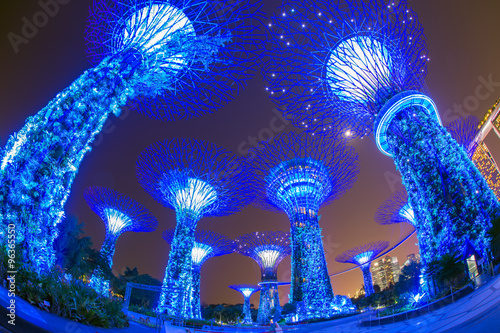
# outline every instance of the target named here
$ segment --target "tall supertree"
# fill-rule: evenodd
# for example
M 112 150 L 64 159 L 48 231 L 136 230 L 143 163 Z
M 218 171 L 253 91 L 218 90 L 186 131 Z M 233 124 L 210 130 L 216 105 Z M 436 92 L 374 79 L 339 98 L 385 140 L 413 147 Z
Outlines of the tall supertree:
M 234 241 L 223 235 L 211 231 L 203 230 L 195 231 L 195 240 L 191 254 L 192 266 L 191 270 L 192 276 L 192 285 L 189 287 L 191 294 L 188 299 L 193 303 L 187 308 L 192 312 L 187 314 L 189 318 L 202 319 L 200 299 L 200 291 L 201 269 L 202 265 L 209 259 L 216 256 L 220 256 L 232 253 L 235 249 L 235 245 Z M 175 229 L 168 229 L 163 233 L 163 237 L 167 243 L 172 244 L 173 238 L 174 240 Z
M 235 240 L 236 248 L 236 252 L 254 259 L 261 268 L 261 287 L 260 300 L 257 321 L 262 325 L 270 322 L 272 312 L 281 310 L 279 298 L 277 275 L 277 270 L 280 263 L 283 259 L 291 254 L 290 241 L 290 234 L 287 232 L 277 231 L 273 232 L 267 231 L 265 232 L 256 232 L 243 235 L 239 237 Z
M 285 0 L 279 15 L 275 16 L 270 24 L 270 50 L 264 76 L 269 83 L 268 90 L 287 116 L 298 126 L 313 133 L 323 132 L 329 134 L 337 118 L 342 119 L 344 131 L 352 137 L 363 136 L 373 131 L 377 148 L 384 154 L 393 158 L 397 168 L 400 172 L 418 223 L 423 223 L 432 245 L 421 257 L 424 264 L 445 253 L 465 246 L 465 238 L 470 240 L 478 252 L 485 258 L 489 242 L 485 234 L 498 212 L 499 202 L 467 155 L 442 125 L 435 103 L 427 94 L 424 81 L 428 59 L 423 28 L 406 1 L 389 2 L 381 0 L 367 1 L 341 0 Z
M 232 153 L 209 142 L 194 140 L 173 139 L 155 143 L 143 151 L 138 159 L 136 170 L 138 181 L 146 191 L 157 201 L 167 207 L 175 210 L 177 221 L 162 290 L 157 311 L 173 317 L 188 318 L 193 311 L 193 303 L 190 299 L 191 295 L 189 288 L 192 284 L 192 253 L 195 241 L 195 230 L 198 222 L 202 217 L 228 215 L 237 212 L 252 200 L 252 196 L 247 189 L 247 183 L 252 179 L 245 171 L 245 166 L 241 158 Z
M 283 134 L 276 137 L 270 142 L 261 143 L 261 147 L 251 150 L 249 162 L 250 168 L 256 176 L 253 190 L 256 194 L 256 204 L 265 209 L 278 212 L 285 212 L 288 216 L 291 224 L 292 252 L 291 264 L 292 276 L 289 300 L 297 303 L 301 318 L 325 317 L 332 313 L 334 304 L 334 297 L 324 255 L 318 212 L 320 208 L 341 197 L 355 182 L 359 169 L 356 154 L 353 147 L 347 146 L 344 140 L 339 137 L 335 140 L 319 135 L 297 134 L 293 133 Z
M 19 249 L 24 248 L 25 256 L 40 272 L 54 264 L 53 240 L 57 237 L 57 225 L 63 217 L 63 209 L 83 157 L 91 148 L 91 144 L 110 114 L 119 115 L 123 106 L 130 100 L 130 106 L 151 117 L 164 120 L 186 119 L 216 110 L 232 99 L 251 77 L 257 56 L 262 46 L 259 40 L 259 23 L 261 16 L 259 0 L 235 0 L 230 2 L 201 0 L 94 0 L 87 26 L 87 47 L 93 67 L 85 72 L 52 100 L 37 114 L 27 119 L 24 127 L 9 139 L 0 157 L 0 196 L 2 200 L 0 215 L 2 228 L 12 223 L 16 225 Z
M 253 323 L 251 315 L 250 306 L 250 298 L 253 294 L 261 289 L 261 287 L 256 285 L 244 284 L 241 284 L 237 285 L 230 285 L 229 288 L 233 289 L 241 293 L 244 297 L 243 316 L 244 316 L 242 322 L 244 324 L 251 324 Z
M 379 241 L 377 242 L 369 243 L 362 246 L 355 247 L 344 252 L 340 255 L 336 257 L 336 261 L 342 263 L 351 263 L 357 265 L 359 265 L 363 273 L 364 287 L 366 296 L 371 295 L 374 291 L 372 277 L 370 270 L 371 261 L 377 257 L 380 253 L 388 247 L 389 242 L 385 241 Z
M 119 236 L 125 232 L 151 232 L 157 229 L 158 223 L 155 217 L 141 204 L 125 195 L 119 193 L 111 189 L 97 186 L 91 186 L 84 191 L 84 196 L 85 200 L 89 206 L 104 222 L 106 230 L 106 236 L 100 251 L 102 255 L 106 260 L 111 269 L 113 263 L 112 259 L 115 252 L 115 246 Z M 103 278 L 101 269 L 97 269 L 93 274 L 90 282 L 92 287 L 99 293 L 103 295 L 108 295 L 109 287 L 109 280 Z

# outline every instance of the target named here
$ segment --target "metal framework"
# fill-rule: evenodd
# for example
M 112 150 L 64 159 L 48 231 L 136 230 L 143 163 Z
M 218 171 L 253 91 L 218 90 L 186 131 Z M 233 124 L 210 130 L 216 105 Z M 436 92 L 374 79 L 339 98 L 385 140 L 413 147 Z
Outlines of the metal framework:
M 270 142 L 262 142 L 261 147 L 249 151 L 252 158 L 248 161 L 251 170 L 256 177 L 252 191 L 256 193 L 256 204 L 262 208 L 287 214 L 291 222 L 292 270 L 292 279 L 289 300 L 299 303 L 300 317 L 304 319 L 330 316 L 334 310 L 334 299 L 325 259 L 319 224 L 318 210 L 323 206 L 341 197 L 354 183 L 359 170 L 356 153 L 352 147 L 347 146 L 337 129 L 336 140 L 321 135 L 299 134 L 292 133 L 279 135 Z
M 233 289 L 241 293 L 244 297 L 243 316 L 242 323 L 245 324 L 251 324 L 253 323 L 251 315 L 250 306 L 250 298 L 252 294 L 260 290 L 261 287 L 256 285 L 244 284 L 240 284 L 238 285 L 230 285 L 229 288 Z
M 370 271 L 370 267 L 371 261 L 375 259 L 381 252 L 389 246 L 389 242 L 385 241 L 380 241 L 376 242 L 370 243 L 353 248 L 352 248 L 344 252 L 340 255 L 336 257 L 336 261 L 342 263 L 351 263 L 360 266 L 363 273 L 364 285 L 366 297 L 370 295 L 374 292 L 372 276 Z
M 263 46 L 259 28 L 262 17 L 260 0 L 208 1 L 186 0 L 95 0 L 87 26 L 87 48 L 94 67 L 86 71 L 35 115 L 27 119 L 24 127 L 9 138 L 0 158 L 0 194 L 4 199 L 0 212 L 1 227 L 16 224 L 18 244 L 28 262 L 41 272 L 50 269 L 54 262 L 55 256 L 52 244 L 57 235 L 57 225 L 63 218 L 65 204 L 82 160 L 110 114 L 119 115 L 123 106 L 130 100 L 135 100 L 131 107 L 151 117 L 166 120 L 186 119 L 214 111 L 233 99 L 253 75 L 259 53 Z
M 202 319 L 200 299 L 200 291 L 201 269 L 202 265 L 209 259 L 216 256 L 220 256 L 233 253 L 235 249 L 235 245 L 234 241 L 221 234 L 205 230 L 200 230 L 195 232 L 195 240 L 191 255 L 192 261 L 192 266 L 191 270 L 192 274 L 192 284 L 190 287 L 191 296 L 190 294 L 189 299 L 192 303 L 192 305 L 188 307 L 191 312 L 187 314 L 189 318 Z M 174 237 L 175 229 L 168 229 L 163 233 L 163 237 L 167 243 L 172 244 Z
M 500 208 L 498 201 L 482 176 L 463 150 L 441 124 L 436 105 L 426 93 L 424 80 L 428 61 L 425 37 L 417 16 L 405 1 L 389 2 L 381 0 L 367 1 L 341 0 L 286 0 L 279 13 L 270 22 L 268 62 L 263 71 L 265 79 L 269 82 L 267 89 L 289 119 L 296 125 L 312 133 L 331 133 L 337 118 L 342 119 L 343 130 L 352 137 L 365 135 L 373 131 L 377 148 L 384 154 L 393 158 L 397 168 L 400 172 L 417 220 L 422 222 L 420 242 L 428 244 L 421 256 L 424 266 L 433 259 L 452 250 L 465 246 L 464 240 L 469 238 L 479 254 L 486 257 L 489 240 L 484 235 Z
M 472 115 L 471 115 L 458 119 L 449 124 L 446 128 L 453 138 L 466 152 L 470 159 L 473 155 L 479 143 L 475 141 L 476 137 L 480 130 L 479 125 L 479 118 Z
M 404 222 L 409 223 L 415 227 L 416 227 L 417 223 L 415 219 L 415 215 L 413 209 L 411 205 L 408 201 L 408 196 L 405 188 L 401 188 L 393 193 L 378 209 L 375 214 L 375 222 L 381 225 L 400 223 Z
M 194 140 L 173 139 L 155 143 L 144 150 L 138 158 L 136 170 L 138 181 L 146 191 L 157 201 L 165 206 L 175 210 L 177 222 L 163 284 L 165 288 L 161 295 L 157 311 L 172 317 L 187 318 L 193 313 L 190 288 L 192 284 L 192 253 L 195 241 L 195 229 L 200 218 L 208 216 L 220 216 L 232 214 L 240 210 L 252 200 L 252 196 L 247 186 L 252 177 L 247 174 L 243 160 L 234 154 L 209 142 Z
M 261 268 L 261 287 L 260 300 L 257 320 L 259 324 L 266 324 L 270 322 L 273 312 L 281 310 L 279 299 L 277 276 L 277 270 L 280 263 L 283 259 L 291 254 L 290 239 L 290 233 L 279 231 L 271 232 L 256 232 L 243 235 L 239 237 L 235 240 L 236 248 L 236 252 L 254 259 Z
M 141 204 L 125 195 L 119 193 L 111 189 L 97 186 L 90 186 L 84 192 L 84 196 L 85 200 L 89 206 L 104 222 L 106 229 L 106 236 L 100 251 L 103 256 L 107 259 L 107 263 L 112 267 L 116 243 L 120 235 L 126 232 L 151 232 L 157 229 L 158 223 L 155 217 Z M 109 280 L 105 279 L 98 268 L 92 276 L 90 283 L 93 288 L 100 294 L 105 295 L 109 295 Z

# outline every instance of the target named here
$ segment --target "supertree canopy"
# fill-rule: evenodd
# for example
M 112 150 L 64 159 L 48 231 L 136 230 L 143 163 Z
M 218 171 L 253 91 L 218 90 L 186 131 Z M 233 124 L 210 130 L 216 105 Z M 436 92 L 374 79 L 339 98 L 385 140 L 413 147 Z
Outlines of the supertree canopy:
M 372 260 L 376 258 L 380 253 L 388 247 L 389 242 L 385 241 L 380 241 L 376 242 L 370 243 L 350 249 L 337 256 L 336 261 L 343 263 L 351 263 L 357 265 L 359 265 L 363 273 L 364 285 L 365 292 L 366 296 L 371 295 L 374 291 L 372 277 L 370 270 L 370 265 Z
M 275 232 L 255 232 L 238 237 L 235 241 L 236 247 L 236 252 L 249 257 L 255 260 L 261 268 L 261 287 L 260 300 L 258 314 L 258 323 L 263 324 L 270 322 L 272 313 L 280 310 L 277 275 L 277 270 L 280 263 L 284 258 L 291 254 L 290 241 L 290 234 L 286 232 L 277 231 Z
M 478 126 L 479 124 L 479 120 L 476 116 L 470 115 L 465 117 L 457 119 L 451 123 L 446 127 L 448 131 L 451 135 L 457 142 L 467 153 L 467 155 L 471 158 L 477 148 L 478 142 L 475 142 L 475 139 L 480 129 Z
M 158 311 L 173 317 L 189 318 L 189 314 L 193 312 L 189 289 L 192 284 L 192 253 L 195 242 L 195 230 L 198 222 L 202 217 L 227 215 L 237 212 L 252 200 L 252 196 L 247 189 L 247 185 L 251 178 L 246 171 L 245 165 L 241 159 L 234 154 L 209 142 L 194 140 L 173 139 L 155 143 L 144 150 L 138 158 L 136 170 L 138 181 L 146 191 L 156 200 L 165 206 L 175 210 L 177 222 L 172 242 L 162 291 L 159 302 Z
M 25 256 L 40 272 L 54 264 L 53 240 L 57 237 L 57 225 L 63 217 L 63 208 L 70 193 L 71 186 L 84 156 L 110 114 L 119 115 L 123 106 L 130 100 L 135 100 L 132 106 L 151 117 L 166 120 L 184 119 L 214 111 L 232 99 L 252 76 L 263 40 L 259 38 L 260 0 L 208 1 L 178 0 L 95 0 L 88 20 L 87 35 L 88 52 L 94 67 L 86 71 L 35 115 L 27 119 L 24 128 L 10 137 L 0 157 L 0 195 L 3 199 L 0 214 L 3 228 L 9 224 L 16 224 L 18 248 L 25 248 Z
M 87 203 L 94 212 L 99 215 L 105 224 L 106 234 L 104 242 L 101 248 L 101 255 L 105 258 L 110 267 L 112 267 L 112 260 L 115 250 L 115 246 L 119 236 L 125 232 L 150 232 L 156 230 L 158 223 L 155 217 L 144 207 L 136 201 L 111 189 L 97 186 L 93 186 L 86 189 L 84 193 L 84 197 Z M 96 270 L 91 279 L 91 286 L 100 294 L 107 295 L 109 290 L 109 280 L 104 279 L 99 269 Z
M 405 222 L 411 224 L 412 226 L 416 226 L 416 222 L 414 212 L 412 207 L 408 202 L 408 197 L 405 188 L 401 188 L 393 193 L 390 198 L 385 201 L 378 209 L 375 214 L 375 222 L 381 225 L 385 225 Z
M 484 179 L 463 150 L 441 124 L 440 118 L 435 104 L 426 92 L 424 80 L 428 58 L 423 29 L 415 14 L 404 0 L 393 3 L 381 0 L 367 1 L 341 0 L 285 0 L 279 15 L 275 16 L 270 24 L 270 50 L 264 76 L 269 83 L 267 89 L 289 118 L 298 126 L 310 132 L 330 134 L 338 118 L 342 119 L 343 130 L 352 137 L 363 136 L 373 131 L 377 148 L 384 154 L 392 157 L 401 175 L 417 220 L 423 221 L 431 246 L 421 257 L 424 265 L 434 258 L 455 248 L 465 247 L 465 238 L 469 238 L 478 252 L 486 258 L 488 243 L 485 233 L 491 224 L 490 220 L 498 214 L 499 203 Z
M 188 313 L 189 318 L 202 319 L 200 299 L 200 290 L 201 268 L 205 261 L 212 257 L 225 255 L 234 252 L 235 248 L 235 245 L 234 241 L 220 234 L 210 231 L 205 230 L 195 231 L 195 240 L 191 255 L 192 265 L 191 271 L 192 273 L 192 284 L 190 288 L 191 295 L 189 295 L 189 299 L 193 304 L 187 308 L 193 312 Z M 175 229 L 168 229 L 163 234 L 163 238 L 171 245 L 174 238 Z
M 297 134 L 293 133 L 283 134 L 276 137 L 270 142 L 261 143 L 261 147 L 250 151 L 252 157 L 248 161 L 251 169 L 256 176 L 253 189 L 256 194 L 256 204 L 265 209 L 287 213 L 291 223 L 292 269 L 292 278 L 289 298 L 291 302 L 300 302 L 301 318 L 327 317 L 333 310 L 334 299 L 324 254 L 318 212 L 320 207 L 339 198 L 354 184 L 359 168 L 354 148 L 347 146 L 344 140 L 338 136 L 336 141 L 321 135 Z
M 233 289 L 239 292 L 244 295 L 243 317 L 242 323 L 245 324 L 252 324 L 252 320 L 250 308 L 250 298 L 252 294 L 260 290 L 261 287 L 256 285 L 244 284 L 241 284 L 237 285 L 230 285 L 229 288 Z

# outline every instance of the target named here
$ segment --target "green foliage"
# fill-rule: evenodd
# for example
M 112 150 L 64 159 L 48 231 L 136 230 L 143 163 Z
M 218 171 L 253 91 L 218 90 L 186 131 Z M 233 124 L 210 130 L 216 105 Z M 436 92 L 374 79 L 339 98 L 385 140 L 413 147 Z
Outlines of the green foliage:
M 402 268 L 401 273 L 399 277 L 399 281 L 395 284 L 394 289 L 399 296 L 405 293 L 415 293 L 419 291 L 420 283 L 421 267 L 422 267 L 420 263 L 413 262 L 408 265 L 406 265 Z
M 295 303 L 286 303 L 283 307 L 281 313 L 283 315 L 291 314 L 296 312 L 297 307 Z
M 464 261 L 463 261 L 460 253 L 455 251 L 456 252 L 447 253 L 429 263 L 429 273 L 435 280 L 439 287 L 445 287 L 458 286 L 462 282 L 464 282 L 467 278 L 466 269 Z
M 56 263 L 67 274 L 77 279 L 88 280 L 96 268 L 107 278 L 112 278 L 113 274 L 105 257 L 101 255 L 100 251 L 91 248 L 92 242 L 90 237 L 82 237 L 83 231 L 84 223 L 79 223 L 75 216 L 67 216 L 63 222 L 59 224 L 59 236 L 54 243 L 54 248 L 56 255 Z
M 119 328 L 128 327 L 128 322 L 121 308 L 122 303 L 118 301 L 100 296 L 91 288 L 79 280 L 68 280 L 62 277 L 62 271 L 54 269 L 43 275 L 36 273 L 31 267 L 22 264 L 18 262 L 16 281 L 16 294 L 34 306 L 59 316 L 85 324 L 90 325 L 107 328 L 114 327 Z M 1 260 L 4 267 L 7 267 L 7 255 L 3 249 L 1 252 Z M 3 280 L 7 278 L 5 270 L 1 270 Z
M 218 304 L 202 305 L 202 315 L 205 320 L 215 319 L 217 321 L 222 320 L 223 323 L 230 324 L 235 324 L 239 322 L 243 313 L 243 304 L 239 304 L 233 305 L 223 303 L 225 304 Z M 257 316 L 257 310 L 251 307 L 252 317 L 253 321 L 255 321 Z
M 161 286 L 162 282 L 154 278 L 147 274 L 139 274 L 138 270 L 135 266 L 132 270 L 128 266 L 123 274 L 119 275 L 119 277 L 111 279 L 111 286 L 114 293 L 124 297 L 127 283 L 133 283 L 156 286 Z M 152 312 L 153 308 L 157 304 L 159 293 L 155 291 L 132 289 L 129 310 L 134 311 L 131 307 L 136 306 Z M 151 315 L 156 317 L 156 314 Z M 147 313 L 141 312 L 139 312 L 145 314 Z

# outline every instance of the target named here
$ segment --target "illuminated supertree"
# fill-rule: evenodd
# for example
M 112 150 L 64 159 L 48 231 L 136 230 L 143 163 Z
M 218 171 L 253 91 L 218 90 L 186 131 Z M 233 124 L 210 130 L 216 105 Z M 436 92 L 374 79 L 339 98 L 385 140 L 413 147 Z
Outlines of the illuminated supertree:
M 252 197 L 247 189 L 247 182 L 252 179 L 245 171 L 244 164 L 241 159 L 232 153 L 209 142 L 194 140 L 171 139 L 153 144 L 144 150 L 139 157 L 136 169 L 138 181 L 146 191 L 157 201 L 167 207 L 175 210 L 177 221 L 162 290 L 157 311 L 173 317 L 188 318 L 189 314 L 193 313 L 191 295 L 189 288 L 192 284 L 192 253 L 195 241 L 195 230 L 198 222 L 202 217 L 211 216 L 220 216 L 232 214 L 238 211 L 251 201 Z
M 3 228 L 11 223 L 16 225 L 19 249 L 26 248 L 26 258 L 40 271 L 52 266 L 55 258 L 52 244 L 57 235 L 57 225 L 63 217 L 63 208 L 82 160 L 110 114 L 119 115 L 123 106 L 129 101 L 134 101 L 130 106 L 151 117 L 166 120 L 185 119 L 211 112 L 224 105 L 233 98 L 252 76 L 256 58 L 262 46 L 258 28 L 261 17 L 259 0 L 235 0 L 230 2 L 200 0 L 95 0 L 87 26 L 87 49 L 94 67 L 85 72 L 38 113 L 27 119 L 25 126 L 8 140 L 0 158 L 0 195 L 2 202 L 0 213 Z
M 244 284 L 241 284 L 237 285 L 230 285 L 229 288 L 233 289 L 243 294 L 244 298 L 243 315 L 244 317 L 242 321 L 243 324 L 251 324 L 253 323 L 251 315 L 250 306 L 250 298 L 252 294 L 260 290 L 261 287 L 256 285 Z
M 299 302 L 300 314 L 301 318 L 325 317 L 333 311 L 334 299 L 324 254 L 318 212 L 321 207 L 341 197 L 354 183 L 359 170 L 356 154 L 353 147 L 348 147 L 342 139 L 333 140 L 319 135 L 297 134 L 293 133 L 281 134 L 268 143 L 261 143 L 261 147 L 249 151 L 252 157 L 248 162 L 252 171 L 256 176 L 253 190 L 256 194 L 256 204 L 265 209 L 278 212 L 284 212 L 288 215 L 291 225 L 291 239 L 292 253 L 291 264 L 292 278 L 289 298 L 291 302 Z
M 351 263 L 357 265 L 359 265 L 363 273 L 364 285 L 365 292 L 366 296 L 371 295 L 374 291 L 372 277 L 370 270 L 370 265 L 372 260 L 376 258 L 382 251 L 388 247 L 389 242 L 385 241 L 379 241 L 377 242 L 369 243 L 365 245 L 356 247 L 348 250 L 337 256 L 336 261 L 342 263 Z
M 408 202 L 408 197 L 405 188 L 401 188 L 393 193 L 390 198 L 385 201 L 378 209 L 375 214 L 375 222 L 381 225 L 385 225 L 405 222 L 410 224 L 415 227 L 417 225 L 413 209 Z
M 99 215 L 105 224 L 106 232 L 106 236 L 100 251 L 102 255 L 106 260 L 111 269 L 113 263 L 112 259 L 115 252 L 115 246 L 119 236 L 125 232 L 151 232 L 157 229 L 158 223 L 156 219 L 146 208 L 136 201 L 111 189 L 95 186 L 86 189 L 84 193 L 85 200 L 91 209 L 98 215 Z M 101 272 L 98 268 L 94 273 L 90 282 L 92 287 L 99 293 L 103 295 L 108 295 L 109 287 L 109 280 L 104 279 Z
M 273 311 L 280 311 L 280 306 L 278 290 L 277 271 L 280 262 L 286 257 L 291 254 L 290 241 L 290 233 L 280 231 L 272 232 L 267 231 L 265 232 L 255 232 L 238 237 L 235 241 L 236 247 L 236 252 L 254 259 L 261 268 L 261 287 L 260 300 L 257 321 L 261 324 L 269 323 Z
M 423 29 L 415 13 L 408 6 L 406 1 L 389 2 L 381 0 L 367 1 L 341 0 L 285 0 L 279 15 L 275 16 L 270 24 L 270 44 L 264 76 L 269 83 L 267 89 L 283 110 L 286 117 L 308 132 L 329 134 L 337 118 L 342 119 L 343 130 L 352 137 L 367 135 L 373 131 L 377 147 L 383 154 L 392 157 L 402 176 L 417 221 L 424 221 L 422 226 L 431 239 L 427 240 L 432 246 L 422 256 L 423 265 L 444 253 L 465 246 L 465 239 L 470 239 L 478 253 L 486 257 L 489 242 L 485 235 L 499 208 L 498 201 L 479 172 L 462 149 L 442 125 L 435 103 L 427 94 L 424 81 L 428 57 Z
M 200 290 L 201 268 L 204 263 L 210 258 L 217 256 L 220 256 L 232 253 L 235 249 L 235 245 L 234 241 L 220 234 L 211 231 L 201 230 L 195 232 L 195 240 L 191 254 L 192 266 L 191 270 L 192 274 L 192 285 L 189 286 L 191 294 L 189 298 L 192 303 L 193 304 L 187 308 L 192 312 L 187 314 L 189 318 L 202 319 L 200 299 Z M 163 238 L 171 245 L 174 238 L 175 229 L 168 229 L 163 234 Z

